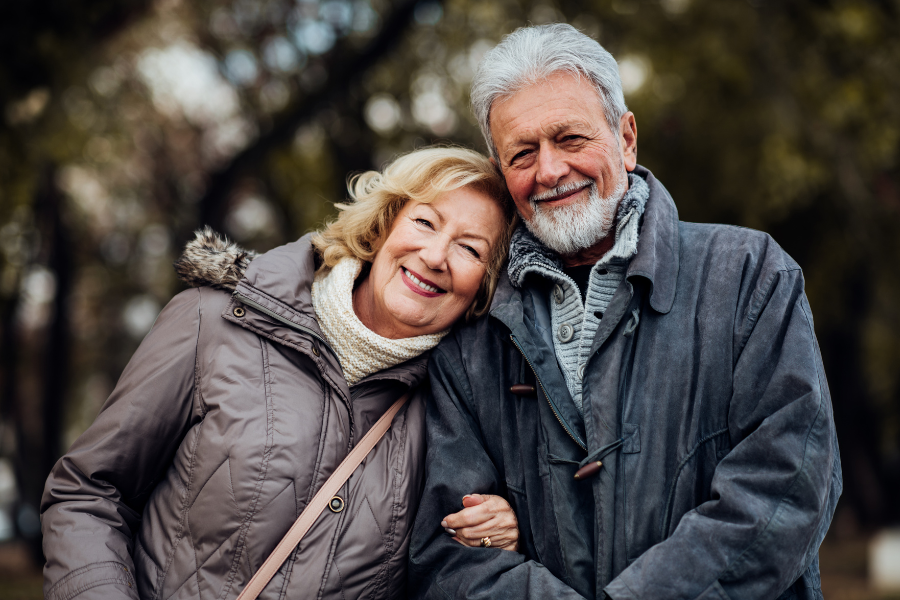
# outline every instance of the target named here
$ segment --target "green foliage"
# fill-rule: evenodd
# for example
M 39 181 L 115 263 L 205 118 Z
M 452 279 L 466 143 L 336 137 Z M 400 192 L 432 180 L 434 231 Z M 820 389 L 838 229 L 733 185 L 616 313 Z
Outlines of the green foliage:
M 468 108 L 468 87 L 480 56 L 506 33 L 528 23 L 568 21 L 596 38 L 620 60 L 628 104 L 638 120 L 639 158 L 670 190 L 684 220 L 731 223 L 769 231 L 803 267 L 837 413 L 848 484 L 882 499 L 882 509 L 854 500 L 861 519 L 888 520 L 891 498 L 900 502 L 900 233 L 900 4 L 891 0 L 587 0 L 453 0 L 420 4 L 393 47 L 364 69 L 333 81 L 391 21 L 401 3 L 384 0 L 177 0 L 49 2 L 44 11 L 20 2 L 0 28 L 5 60 L 0 67 L 0 97 L 5 127 L 0 128 L 0 300 L 20 307 L 4 327 L 19 327 L 24 340 L 19 360 L 23 383 L 39 377 L 26 359 L 38 357 L 49 327 L 47 308 L 26 292 L 30 274 L 47 262 L 35 198 L 48 164 L 58 166 L 53 182 L 64 194 L 63 220 L 72 241 L 73 281 L 65 295 L 73 340 L 65 438 L 70 442 L 91 420 L 157 310 L 180 287 L 168 266 L 203 215 L 218 214 L 225 232 L 260 251 L 292 239 L 321 224 L 343 197 L 347 173 L 378 167 L 395 154 L 426 144 L 452 142 L 483 150 L 481 136 Z M 220 198 L 207 194 L 243 153 L 252 156 Z M 339 91 L 322 104 L 309 102 L 331 83 Z M 854 473 L 868 469 L 875 484 L 857 484 Z M 287 142 L 261 144 L 273 130 Z

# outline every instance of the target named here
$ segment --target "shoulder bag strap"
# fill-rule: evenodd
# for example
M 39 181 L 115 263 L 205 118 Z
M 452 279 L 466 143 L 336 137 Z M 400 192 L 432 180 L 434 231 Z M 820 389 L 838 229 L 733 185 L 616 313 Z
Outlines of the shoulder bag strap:
M 389 408 L 345 458 L 316 494 L 275 549 L 254 575 L 236 600 L 255 600 L 284 562 L 327 505 L 390 427 L 396 414 L 409 399 L 412 391 L 405 394 Z

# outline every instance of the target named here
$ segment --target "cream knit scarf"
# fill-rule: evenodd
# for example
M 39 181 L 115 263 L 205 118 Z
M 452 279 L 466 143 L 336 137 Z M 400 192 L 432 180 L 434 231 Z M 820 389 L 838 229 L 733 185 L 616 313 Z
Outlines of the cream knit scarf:
M 311 291 L 313 305 L 318 322 L 327 341 L 336 351 L 347 382 L 352 386 L 369 375 L 411 359 L 434 347 L 448 331 L 395 340 L 380 336 L 363 325 L 353 310 L 352 294 L 355 281 L 362 269 L 362 260 L 350 257 L 343 259 L 330 270 L 322 269 L 316 275 Z

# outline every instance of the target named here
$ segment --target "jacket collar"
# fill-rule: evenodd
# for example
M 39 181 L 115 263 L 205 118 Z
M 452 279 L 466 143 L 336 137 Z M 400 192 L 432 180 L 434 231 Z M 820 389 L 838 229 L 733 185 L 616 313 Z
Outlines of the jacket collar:
M 653 309 L 661 313 L 669 313 L 674 302 L 679 266 L 679 224 L 677 208 L 670 194 L 648 169 L 638 165 L 633 172 L 646 180 L 650 190 L 639 240 L 637 253 L 632 259 L 626 273 L 627 278 L 640 276 L 648 279 L 651 285 L 650 304 Z
M 249 265 L 242 279 L 235 288 L 236 292 L 266 304 L 268 308 L 276 307 L 276 312 L 313 331 L 321 337 L 323 335 L 316 318 L 311 296 L 311 287 L 315 276 L 316 266 L 316 256 L 311 243 L 311 235 L 308 234 L 295 241 L 273 249 L 254 259 Z
M 307 329 L 320 338 L 324 338 L 313 308 L 311 290 L 317 267 L 317 256 L 311 242 L 312 235 L 308 234 L 295 241 L 271 250 L 261 255 L 241 248 L 208 227 L 196 232 L 195 239 L 188 243 L 183 254 L 175 263 L 175 269 L 181 279 L 193 287 L 209 286 L 225 291 L 240 294 L 279 316 Z M 365 378 L 360 383 L 382 379 L 395 379 L 412 386 L 423 380 L 426 374 L 427 352 L 425 354 Z M 336 357 L 329 352 L 321 355 L 340 373 L 341 369 Z
M 635 185 L 636 178 L 640 178 L 650 189 L 643 212 L 643 220 L 637 245 L 637 253 L 631 258 L 626 274 L 626 278 L 641 276 L 651 282 L 650 304 L 658 312 L 667 313 L 673 305 L 679 265 L 679 242 L 677 209 L 669 193 L 650 171 L 640 165 L 629 176 L 630 182 L 629 192 L 640 184 Z M 521 286 L 528 272 L 533 272 L 538 264 L 541 269 L 562 273 L 562 265 L 558 255 L 535 238 L 523 225 L 519 227 L 511 244 L 508 273 L 510 278 L 502 278 L 494 297 L 491 313 L 499 309 L 496 315 L 506 322 L 511 315 L 500 306 L 508 303 L 516 293 L 516 288 Z M 638 194 L 627 193 L 618 211 L 631 210 Z

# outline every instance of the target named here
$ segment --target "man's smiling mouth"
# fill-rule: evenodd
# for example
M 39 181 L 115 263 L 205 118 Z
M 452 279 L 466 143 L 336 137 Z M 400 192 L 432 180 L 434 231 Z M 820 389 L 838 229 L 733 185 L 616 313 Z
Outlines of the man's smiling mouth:
M 424 282 L 417 277 L 410 271 L 404 267 L 401 268 L 404 274 L 416 285 L 422 289 L 429 292 L 434 293 L 446 293 L 446 291 L 442 289 Z
M 557 201 L 566 199 L 574 195 L 582 190 L 590 187 L 594 183 L 588 179 L 587 181 L 577 182 L 563 185 L 539 194 L 533 195 L 528 199 L 533 205 L 537 203 L 551 203 Z

